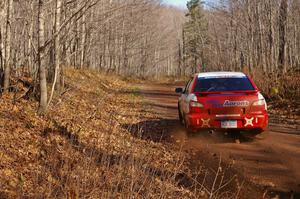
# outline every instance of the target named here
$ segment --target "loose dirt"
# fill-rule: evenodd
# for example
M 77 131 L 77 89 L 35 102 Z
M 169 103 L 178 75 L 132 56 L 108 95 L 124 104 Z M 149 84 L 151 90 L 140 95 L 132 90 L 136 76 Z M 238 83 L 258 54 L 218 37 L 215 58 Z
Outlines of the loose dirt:
M 215 132 L 211 134 L 207 132 L 202 132 L 192 135 L 188 135 L 178 121 L 177 108 L 177 103 L 178 95 L 173 92 L 177 85 L 167 84 L 154 84 L 150 85 L 139 85 L 146 102 L 160 118 L 158 123 L 170 139 L 174 143 L 191 153 L 190 166 L 192 168 L 202 164 L 209 168 L 214 166 L 218 167 L 219 162 L 228 168 L 228 172 L 232 175 L 238 175 L 244 186 L 248 186 L 244 191 L 243 197 L 248 198 L 262 198 L 266 197 L 293 198 L 300 198 L 300 130 L 298 122 L 283 122 L 277 119 L 279 115 L 271 115 L 270 120 L 270 131 L 257 137 L 253 137 L 243 134 L 227 134 L 219 132 Z

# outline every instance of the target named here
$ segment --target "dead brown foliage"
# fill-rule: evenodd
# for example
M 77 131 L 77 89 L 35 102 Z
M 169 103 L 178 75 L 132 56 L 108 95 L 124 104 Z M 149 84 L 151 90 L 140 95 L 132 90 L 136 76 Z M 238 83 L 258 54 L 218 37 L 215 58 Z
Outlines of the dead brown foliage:
M 177 177 L 183 175 L 185 168 L 183 153 L 171 147 L 167 147 L 161 143 L 147 140 L 132 134 L 127 129 L 121 128 L 122 124 L 135 123 L 139 121 L 138 109 L 140 105 L 139 98 L 135 96 L 120 94 L 123 89 L 131 89 L 118 79 L 111 79 L 95 72 L 69 70 L 67 77 L 67 92 L 60 96 L 55 97 L 49 111 L 48 115 L 41 117 L 36 114 L 37 102 L 31 99 L 20 98 L 16 102 L 12 93 L 0 97 L 0 198 L 134 198 L 162 198 L 166 197 L 179 198 L 198 198 L 201 190 L 192 191 L 179 184 Z
M 282 115 L 286 117 L 290 117 L 292 118 L 300 116 L 300 71 L 291 71 L 284 75 L 280 73 L 272 73 L 266 74 L 261 71 L 254 70 L 251 75 L 259 88 L 267 99 L 267 100 L 271 113 Z

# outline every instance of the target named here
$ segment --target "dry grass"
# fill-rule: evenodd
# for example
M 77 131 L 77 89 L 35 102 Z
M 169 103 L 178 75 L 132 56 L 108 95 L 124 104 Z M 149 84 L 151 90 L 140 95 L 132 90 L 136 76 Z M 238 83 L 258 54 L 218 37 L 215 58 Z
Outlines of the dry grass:
M 165 146 L 161 143 L 145 140 L 140 136 L 130 134 L 129 129 L 122 128 L 122 124 L 135 123 L 140 119 L 137 110 L 140 105 L 139 98 L 127 94 L 121 94 L 123 90 L 130 89 L 122 81 L 99 74 L 95 72 L 69 70 L 67 77 L 67 91 L 63 96 L 55 97 L 48 114 L 42 118 L 36 115 L 37 102 L 21 99 L 14 104 L 14 98 L 12 94 L 2 96 L 0 107 L 0 198 L 148 198 L 198 198 L 201 190 L 193 191 L 179 184 L 178 176 L 185 172 L 184 154 L 178 150 Z
M 300 71 L 296 71 L 290 72 L 284 75 L 277 73 L 264 74 L 263 72 L 259 71 L 253 71 L 251 76 L 252 76 L 255 82 L 266 98 L 270 109 L 270 113 L 274 115 L 283 117 L 284 118 L 288 118 L 293 123 L 298 123 L 295 121 L 299 121 L 300 111 Z
M 47 115 L 41 117 L 36 114 L 38 103 L 34 100 L 26 100 L 22 98 L 16 101 L 16 95 L 12 93 L 1 97 L 0 112 L 0 198 L 144 198 L 234 198 L 238 196 L 240 187 L 230 192 L 224 192 L 224 188 L 236 177 L 224 179 L 224 171 L 220 171 L 220 166 L 216 169 L 213 186 L 206 186 L 206 169 L 191 170 L 186 163 L 187 154 L 169 143 L 161 142 L 159 138 L 148 139 L 144 137 L 144 132 L 143 126 L 133 126 L 127 124 L 137 124 L 151 112 L 143 112 L 144 105 L 142 97 L 138 95 L 133 95 L 129 92 L 138 90 L 116 77 L 108 76 L 97 72 L 69 70 L 67 74 L 67 92 L 55 97 Z
M 257 70 L 254 70 L 251 75 L 259 88 L 260 88 L 265 95 L 267 97 L 272 100 L 296 100 L 300 98 L 300 71 L 288 72 L 287 74 L 283 75 L 280 73 L 272 73 L 266 74 L 261 71 Z

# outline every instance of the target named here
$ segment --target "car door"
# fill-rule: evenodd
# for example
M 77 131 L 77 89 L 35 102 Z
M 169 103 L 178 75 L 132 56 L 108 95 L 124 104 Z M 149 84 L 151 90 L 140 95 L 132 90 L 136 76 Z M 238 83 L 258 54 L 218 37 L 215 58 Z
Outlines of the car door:
M 180 103 L 181 110 L 183 115 L 187 114 L 189 110 L 187 109 L 189 109 L 188 106 L 189 106 L 188 97 L 190 90 L 191 84 L 192 86 L 193 79 L 190 79 L 186 85 L 186 86 L 182 95 L 181 94 Z

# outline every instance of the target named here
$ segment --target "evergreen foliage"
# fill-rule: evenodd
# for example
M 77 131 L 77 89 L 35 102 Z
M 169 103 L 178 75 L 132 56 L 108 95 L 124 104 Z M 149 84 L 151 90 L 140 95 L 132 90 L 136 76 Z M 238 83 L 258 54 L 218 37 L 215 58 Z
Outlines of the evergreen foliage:
M 184 39 L 183 37 L 184 49 L 184 59 L 185 67 L 191 67 L 193 73 L 205 70 L 205 47 L 208 42 L 207 29 L 207 22 L 204 15 L 203 3 L 199 0 L 190 0 L 187 4 L 188 11 L 186 15 L 188 17 L 188 21 L 184 25 L 183 31 Z

